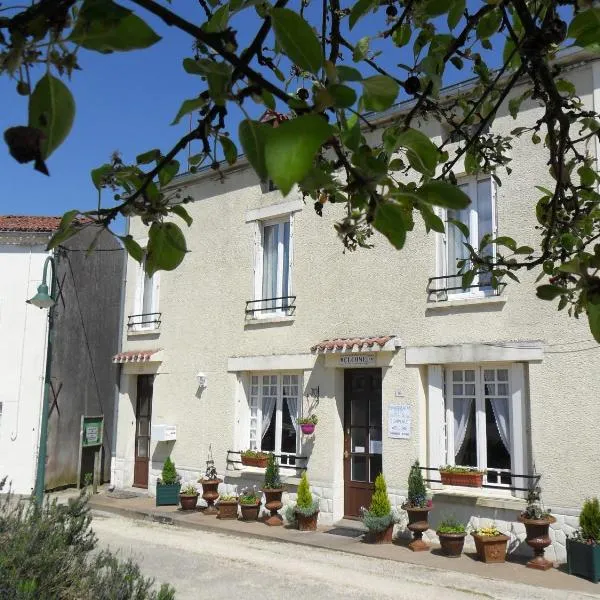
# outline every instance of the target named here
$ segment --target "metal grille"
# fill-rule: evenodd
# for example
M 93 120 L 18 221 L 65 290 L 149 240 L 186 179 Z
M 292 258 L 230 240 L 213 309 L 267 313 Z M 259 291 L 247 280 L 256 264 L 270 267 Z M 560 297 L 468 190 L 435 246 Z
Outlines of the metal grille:
M 140 313 L 142 314 L 128 315 L 128 329 L 138 328 L 141 329 L 149 329 L 156 328 L 160 327 L 161 323 L 161 317 L 162 313 Z
M 501 281 L 495 289 L 489 284 L 489 273 L 485 272 L 479 272 L 475 274 L 479 280 L 464 288 L 460 285 L 451 285 L 458 279 L 460 282 L 461 274 L 455 274 L 428 278 L 427 291 L 427 301 L 431 302 L 448 301 L 448 292 L 466 292 L 472 289 L 480 291 L 485 291 L 487 295 L 494 296 L 499 296 L 503 291 L 506 283 Z M 479 278 L 480 275 L 484 277 Z
M 247 316 L 254 317 L 263 313 L 282 313 L 286 315 L 290 315 L 294 314 L 296 306 L 295 307 L 296 296 L 283 296 L 281 297 L 277 297 L 254 300 L 247 301 L 245 312 Z

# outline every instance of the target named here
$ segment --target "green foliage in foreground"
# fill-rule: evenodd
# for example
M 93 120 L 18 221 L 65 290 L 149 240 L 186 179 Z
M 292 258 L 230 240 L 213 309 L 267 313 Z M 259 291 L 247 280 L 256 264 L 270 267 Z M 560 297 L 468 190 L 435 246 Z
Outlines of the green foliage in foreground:
M 32 501 L 18 502 L 10 492 L 0 502 L 0 600 L 79 600 L 85 598 L 97 600 L 173 600 L 175 596 L 173 588 L 165 584 L 155 591 L 154 580 L 143 577 L 137 564 L 130 559 L 123 561 L 110 551 L 104 550 L 94 552 L 97 548 L 97 539 L 91 528 L 92 519 L 89 512 L 84 490 L 79 497 L 65 505 L 47 501 L 41 509 Z M 6 481 L 0 481 L 1 490 Z
M 592 499 L 587 499 L 584 504 L 579 518 L 580 524 L 580 529 L 581 537 L 585 540 L 590 540 L 600 543 L 600 503 L 597 497 Z

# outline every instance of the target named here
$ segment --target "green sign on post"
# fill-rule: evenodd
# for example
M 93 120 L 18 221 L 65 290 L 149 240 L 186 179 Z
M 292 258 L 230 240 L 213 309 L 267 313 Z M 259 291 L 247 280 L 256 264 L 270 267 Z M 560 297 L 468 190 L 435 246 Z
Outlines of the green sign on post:
M 87 447 L 102 446 L 103 442 L 103 416 L 99 416 L 95 417 L 83 417 L 83 427 L 82 446 Z

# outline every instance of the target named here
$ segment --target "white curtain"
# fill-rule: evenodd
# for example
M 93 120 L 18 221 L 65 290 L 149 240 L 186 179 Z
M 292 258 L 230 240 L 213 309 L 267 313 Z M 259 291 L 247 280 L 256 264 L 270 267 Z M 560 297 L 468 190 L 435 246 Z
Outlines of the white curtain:
M 278 258 L 278 224 L 275 225 L 265 226 L 263 230 L 263 269 L 262 298 L 265 299 L 277 297 L 277 280 Z M 269 302 L 264 302 L 263 308 L 272 308 L 276 305 L 274 300 Z
M 290 415 L 293 427 L 297 430 L 298 406 L 298 399 L 295 397 L 287 397 L 286 400 L 287 405 Z
M 457 456 L 464 442 L 469 421 L 471 414 L 471 410 L 473 403 L 473 398 L 454 398 L 453 406 L 454 418 L 454 455 Z
M 276 397 L 264 397 L 262 403 L 262 422 L 261 439 L 264 438 L 269 428 L 275 411 L 276 403 L 277 402 Z
M 495 422 L 503 444 L 510 455 L 510 437 L 509 414 L 509 409 L 508 400 L 505 398 L 490 398 L 492 409 L 494 414 Z

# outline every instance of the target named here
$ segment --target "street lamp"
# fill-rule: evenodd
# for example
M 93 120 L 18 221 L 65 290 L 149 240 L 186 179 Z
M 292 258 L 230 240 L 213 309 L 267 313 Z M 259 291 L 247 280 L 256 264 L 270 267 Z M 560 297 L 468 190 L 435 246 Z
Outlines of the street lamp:
M 37 294 L 26 302 L 42 309 L 48 308 L 48 334 L 43 396 L 38 457 L 35 488 L 35 500 L 39 508 L 42 506 L 44 494 L 47 448 L 48 426 L 48 404 L 50 385 L 52 349 L 52 340 L 51 335 L 56 292 L 56 264 L 52 256 L 48 256 L 44 262 L 42 283 L 38 287 Z M 48 264 L 52 264 L 51 289 L 50 293 L 46 283 Z

